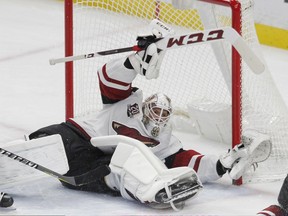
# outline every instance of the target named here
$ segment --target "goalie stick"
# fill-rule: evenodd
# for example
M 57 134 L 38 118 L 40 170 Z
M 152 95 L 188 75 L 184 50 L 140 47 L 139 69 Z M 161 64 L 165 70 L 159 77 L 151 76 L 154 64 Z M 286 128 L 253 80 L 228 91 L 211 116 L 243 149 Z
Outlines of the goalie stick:
M 160 39 L 156 42 L 157 48 L 161 50 L 165 50 L 190 46 L 221 41 L 226 41 L 230 43 L 237 51 L 254 73 L 257 74 L 264 72 L 265 66 L 261 60 L 248 45 L 243 38 L 239 35 L 237 31 L 230 27 L 223 27 L 225 28 L 211 29 L 205 30 L 182 35 L 172 36 L 168 36 Z M 61 58 L 55 59 L 50 59 L 50 64 L 55 66 L 55 64 L 85 59 L 114 54 L 132 51 L 139 51 L 142 49 L 136 45 L 134 46 L 97 52 L 80 55 Z
M 135 46 L 123 48 L 121 48 L 109 50 L 93 53 L 85 54 L 83 55 L 73 56 L 57 59 L 51 59 L 50 62 L 51 65 L 55 65 L 57 63 L 69 62 L 71 61 L 84 59 L 97 57 L 98 56 L 102 56 L 109 55 L 126 52 L 133 51 L 141 51 L 142 49 L 137 45 L 135 45 Z M 159 34 L 157 38 L 163 38 L 167 36 L 168 35 L 174 34 L 174 30 L 170 28 L 166 25 L 157 19 L 153 19 L 150 23 L 148 27 L 150 28 L 149 33 L 153 32 L 153 30 L 157 30 L 157 34 Z
M 97 168 L 78 176 L 65 176 L 58 173 L 41 165 L 31 161 L 13 153 L 2 148 L 0 148 L 0 153 L 14 160 L 22 163 L 32 168 L 36 169 L 49 175 L 58 178 L 60 181 L 65 182 L 71 185 L 78 186 L 85 185 L 92 182 L 101 177 L 103 177 L 109 174 L 110 170 L 109 166 L 105 165 L 97 167 Z

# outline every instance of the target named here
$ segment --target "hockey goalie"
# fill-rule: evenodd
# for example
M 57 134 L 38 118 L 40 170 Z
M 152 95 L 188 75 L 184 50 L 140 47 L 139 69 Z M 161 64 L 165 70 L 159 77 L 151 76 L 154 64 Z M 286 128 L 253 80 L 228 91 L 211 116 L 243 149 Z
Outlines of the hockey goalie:
M 172 102 L 167 95 L 158 92 L 143 100 L 143 91 L 131 85 L 136 76 L 143 76 L 147 79 L 157 79 L 165 52 L 158 50 L 155 43 L 159 37 L 165 37 L 165 32 L 161 27 L 152 29 L 152 33 L 137 37 L 138 43 L 142 50 L 129 55 L 129 56 L 111 61 L 98 70 L 99 84 L 104 108 L 99 112 L 90 114 L 83 117 L 69 119 L 65 122 L 42 128 L 30 134 L 28 138 L 32 140 L 55 134 L 61 135 L 68 163 L 69 169 L 65 176 L 74 176 L 82 174 L 103 165 L 109 166 L 110 172 L 107 176 L 95 175 L 95 180 L 84 185 L 74 186 L 65 182 L 61 184 L 71 189 L 91 191 L 121 196 L 126 199 L 133 200 L 157 209 L 170 208 L 177 210 L 183 208 L 185 201 L 195 197 L 207 181 L 214 181 L 220 178 L 227 172 L 232 179 L 237 179 L 250 167 L 266 159 L 270 155 L 271 145 L 270 138 L 255 131 L 247 131 L 242 143 L 220 156 L 216 155 L 204 155 L 192 149 L 184 149 L 180 140 L 173 135 L 170 120 L 173 113 Z

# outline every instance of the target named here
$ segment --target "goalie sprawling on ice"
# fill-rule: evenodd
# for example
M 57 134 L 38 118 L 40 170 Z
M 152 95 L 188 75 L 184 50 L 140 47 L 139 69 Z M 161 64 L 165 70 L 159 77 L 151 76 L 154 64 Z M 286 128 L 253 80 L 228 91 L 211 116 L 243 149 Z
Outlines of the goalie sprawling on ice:
M 227 171 L 233 179 L 239 178 L 248 167 L 257 162 L 254 156 L 259 156 L 257 149 L 264 140 L 250 138 L 244 143 L 237 146 L 220 157 L 212 155 L 203 155 L 192 149 L 184 150 L 180 141 L 172 134 L 172 130 L 169 124 L 169 120 L 174 111 L 169 97 L 161 93 L 156 93 L 144 100 L 141 89 L 131 86 L 136 76 L 140 75 L 150 79 L 158 78 L 160 66 L 165 53 L 158 50 L 154 42 L 163 34 L 154 28 L 151 35 L 138 37 L 138 44 L 143 50 L 122 58 L 107 63 L 98 71 L 99 83 L 102 97 L 103 109 L 98 113 L 88 115 L 84 117 L 70 119 L 63 123 L 49 126 L 38 130 L 28 136 L 31 140 L 54 134 L 61 134 L 68 161 L 69 171 L 64 175 L 73 176 L 82 174 L 104 164 L 109 165 L 111 171 L 109 175 L 103 176 L 95 176 L 95 181 L 81 186 L 73 186 L 63 182 L 66 187 L 74 189 L 92 191 L 121 196 L 126 199 L 133 200 L 157 208 L 170 208 L 179 209 L 183 207 L 186 200 L 195 196 L 202 187 L 203 182 L 219 180 Z

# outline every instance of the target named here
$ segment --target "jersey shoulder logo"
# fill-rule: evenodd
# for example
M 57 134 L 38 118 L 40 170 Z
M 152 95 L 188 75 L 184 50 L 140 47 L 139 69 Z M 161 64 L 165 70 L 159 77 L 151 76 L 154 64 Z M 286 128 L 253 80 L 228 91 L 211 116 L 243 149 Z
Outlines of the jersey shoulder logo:
M 129 127 L 120 123 L 113 121 L 112 123 L 112 127 L 115 132 L 119 135 L 122 135 L 133 138 L 142 142 L 149 147 L 154 147 L 161 143 L 160 142 L 149 137 L 143 136 L 137 129 Z
M 140 113 L 139 105 L 136 103 L 132 104 L 127 105 L 127 116 L 131 118 L 136 115 Z

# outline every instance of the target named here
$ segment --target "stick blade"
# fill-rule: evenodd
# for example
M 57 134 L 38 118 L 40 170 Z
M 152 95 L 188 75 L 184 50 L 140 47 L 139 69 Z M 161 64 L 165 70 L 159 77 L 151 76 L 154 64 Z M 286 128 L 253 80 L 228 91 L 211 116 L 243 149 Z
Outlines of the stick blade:
M 266 68 L 265 65 L 261 59 L 249 46 L 244 39 L 240 36 L 236 30 L 230 27 L 225 27 L 227 28 L 223 28 L 225 33 L 224 35 L 225 39 L 231 43 L 232 45 L 237 51 L 252 71 L 252 72 L 256 74 L 260 74 L 264 72 Z

